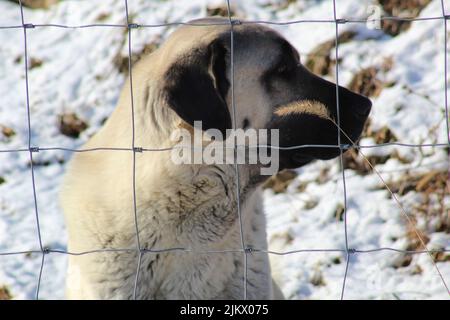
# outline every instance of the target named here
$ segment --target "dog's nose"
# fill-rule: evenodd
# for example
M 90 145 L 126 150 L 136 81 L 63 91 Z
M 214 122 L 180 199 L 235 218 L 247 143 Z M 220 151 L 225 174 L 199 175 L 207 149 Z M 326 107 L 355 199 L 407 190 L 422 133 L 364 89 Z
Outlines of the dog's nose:
M 359 94 L 353 92 L 345 88 L 341 87 L 340 92 L 342 98 L 342 102 L 344 106 L 348 106 L 351 110 L 351 112 L 361 119 L 366 119 L 370 112 L 372 104 L 370 100 L 366 97 Z
M 359 97 L 359 101 L 357 103 L 355 107 L 355 112 L 359 117 L 363 118 L 367 118 L 367 117 L 369 114 L 371 109 L 372 103 L 369 98 L 360 95 Z

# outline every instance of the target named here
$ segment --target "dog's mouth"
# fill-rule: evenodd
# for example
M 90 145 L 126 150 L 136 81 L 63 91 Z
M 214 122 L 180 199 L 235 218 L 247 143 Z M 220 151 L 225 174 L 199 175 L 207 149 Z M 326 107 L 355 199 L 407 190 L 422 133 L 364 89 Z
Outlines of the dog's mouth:
M 279 142 L 280 150 L 279 155 L 280 169 L 289 169 L 298 168 L 308 164 L 316 160 L 328 160 L 340 155 L 337 138 L 337 129 L 332 122 L 326 119 L 316 117 L 315 115 L 298 115 L 290 121 L 283 121 L 277 124 L 276 128 L 279 129 Z M 340 143 L 347 143 L 342 138 Z
M 321 103 L 314 101 L 306 100 L 299 102 L 294 102 L 278 107 L 275 112 L 268 126 L 271 129 L 275 129 L 279 130 L 279 144 L 280 148 L 279 157 L 280 169 L 292 169 L 302 167 L 316 160 L 329 160 L 337 157 L 355 143 L 362 133 L 363 127 L 368 114 L 361 116 L 356 116 L 349 112 L 345 113 L 341 116 L 341 125 L 339 125 L 333 116 L 328 113 L 328 109 Z
M 285 169 L 292 169 L 301 167 L 306 165 L 316 160 L 327 160 L 332 159 L 340 155 L 340 151 L 338 147 L 334 148 L 323 148 L 318 147 L 314 148 L 303 148 L 288 153 L 282 152 L 280 154 L 280 170 Z
M 350 147 L 356 143 L 360 136 L 362 128 L 355 128 L 355 130 L 348 135 L 342 133 L 338 142 L 337 133 L 337 128 L 334 126 L 323 126 L 321 131 L 322 135 L 315 131 L 315 138 L 307 141 L 303 139 L 295 139 L 286 143 L 286 139 L 283 136 L 283 130 L 280 130 L 280 136 L 281 146 L 279 155 L 280 163 L 280 169 L 292 169 L 304 166 L 316 160 L 329 160 L 338 157 L 342 152 L 346 152 Z

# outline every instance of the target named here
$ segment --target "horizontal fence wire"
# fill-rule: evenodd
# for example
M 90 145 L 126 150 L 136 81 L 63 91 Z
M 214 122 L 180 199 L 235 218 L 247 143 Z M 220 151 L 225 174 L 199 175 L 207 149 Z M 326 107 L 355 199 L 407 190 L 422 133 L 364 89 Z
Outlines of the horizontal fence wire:
M 170 247 L 172 248 L 150 249 L 141 248 L 140 253 L 161 253 L 178 251 L 179 252 L 185 252 L 199 254 L 233 253 L 241 253 L 245 252 L 250 253 L 267 253 L 277 255 L 288 255 L 294 253 L 323 252 L 338 252 L 347 253 L 347 249 L 341 249 L 337 248 L 333 249 L 326 248 L 308 249 L 303 249 L 284 251 L 269 250 L 250 247 L 243 249 L 205 250 L 201 250 L 179 247 Z M 75 256 L 82 256 L 97 253 L 120 252 L 127 252 L 129 253 L 136 252 L 136 248 L 106 248 L 76 252 L 58 249 L 43 248 L 43 251 L 37 249 L 35 250 L 27 250 L 7 252 L 0 252 L 0 256 L 26 255 L 43 253 L 46 254 L 65 254 Z M 388 247 L 380 247 L 382 248 L 362 249 L 349 248 L 348 253 L 370 253 L 384 251 L 389 251 L 411 255 L 429 253 L 445 253 L 450 252 L 450 249 L 411 250 L 405 250 Z
M 405 21 L 409 22 L 420 21 L 445 20 L 450 19 L 450 15 L 443 15 L 445 16 L 423 17 L 410 17 L 386 16 L 374 19 L 360 18 L 351 19 L 353 18 L 333 19 L 303 19 L 288 21 L 249 20 L 242 21 L 233 19 L 235 21 L 241 24 L 259 24 L 278 25 L 282 26 L 305 23 L 328 23 L 333 24 L 337 23 L 341 24 L 350 23 L 361 23 L 385 21 Z M 166 27 L 186 25 L 187 26 L 197 26 L 201 27 L 205 26 L 224 25 L 229 25 L 229 21 L 219 22 L 213 22 L 203 23 L 178 21 L 180 22 L 174 22 L 155 24 L 141 24 L 137 23 L 127 24 L 110 24 L 102 23 L 78 25 L 52 24 L 34 24 L 30 23 L 24 26 L 24 24 L 4 26 L 0 25 L 0 29 L 10 29 L 31 28 L 50 27 L 70 29 L 78 29 L 99 27 L 122 28 L 149 28 Z
M 228 18 L 222 22 L 173 22 L 157 24 L 146 24 L 130 23 L 128 5 L 129 1 L 125 0 L 125 10 L 126 24 L 95 24 L 75 25 L 53 24 L 36 24 L 24 21 L 24 4 L 19 0 L 21 24 L 15 25 L 0 25 L 0 29 L 23 29 L 25 70 L 25 88 L 28 132 L 28 146 L 20 148 L 0 149 L 0 153 L 28 152 L 30 160 L 30 170 L 36 227 L 38 237 L 39 249 L 4 252 L 0 252 L 0 256 L 5 256 L 41 254 L 41 261 L 36 288 L 35 298 L 39 300 L 39 293 L 46 254 L 62 254 L 74 256 L 103 253 L 118 252 L 136 252 L 138 257 L 133 296 L 134 300 L 139 298 L 139 274 L 142 255 L 169 252 L 184 252 L 198 254 L 211 254 L 242 253 L 244 261 L 243 288 L 243 298 L 247 299 L 247 254 L 267 254 L 284 256 L 293 254 L 327 252 L 338 252 L 346 255 L 346 263 L 340 299 L 344 299 L 346 281 L 348 274 L 351 255 L 360 254 L 368 254 L 376 252 L 395 252 L 409 255 L 422 254 L 434 254 L 450 252 L 450 248 L 418 250 L 405 250 L 387 247 L 364 249 L 352 248 L 349 244 L 347 228 L 347 193 L 345 169 L 343 165 L 343 151 L 352 148 L 360 150 L 392 146 L 412 148 L 445 147 L 450 147 L 450 136 L 448 102 L 448 86 L 447 77 L 448 73 L 447 52 L 448 34 L 447 21 L 450 17 L 445 11 L 444 1 L 441 0 L 442 15 L 430 17 L 410 17 L 384 16 L 376 19 L 358 18 L 338 18 L 336 0 L 332 0 L 333 10 L 333 19 L 303 19 L 288 21 L 249 20 L 243 21 L 232 18 L 230 7 L 230 0 L 226 0 Z M 236 181 L 237 213 L 238 217 L 241 241 L 241 247 L 222 250 L 199 250 L 181 247 L 150 249 L 141 246 L 139 236 L 139 224 L 136 203 L 136 158 L 136 152 L 156 152 L 173 150 L 178 147 L 155 147 L 147 148 L 135 145 L 135 127 L 132 73 L 132 48 L 131 29 L 146 28 L 171 27 L 183 25 L 205 27 L 203 26 L 226 25 L 230 26 L 231 44 L 231 76 L 232 114 L 235 124 L 236 114 L 234 92 L 234 47 L 233 26 L 244 24 L 291 25 L 306 23 L 330 23 L 335 25 L 335 59 L 339 60 L 339 25 L 350 23 L 380 22 L 389 20 L 396 21 L 423 21 L 442 20 L 444 36 L 444 85 L 445 91 L 444 95 L 446 126 L 448 142 L 444 143 L 423 143 L 419 144 L 392 142 L 370 145 L 340 144 L 340 120 L 338 111 L 337 126 L 338 143 L 334 145 L 302 145 L 287 147 L 264 145 L 249 146 L 235 145 L 231 147 L 236 153 L 236 148 L 264 148 L 283 150 L 293 150 L 305 148 L 338 148 L 340 152 L 339 161 L 341 168 L 341 177 L 335 180 L 343 180 L 344 202 L 344 226 L 345 248 L 316 248 L 285 251 L 278 251 L 249 247 L 245 245 L 243 227 L 240 207 L 239 170 L 235 165 Z M 72 148 L 54 146 L 42 147 L 32 145 L 28 66 L 27 29 L 45 28 L 83 29 L 96 27 L 109 28 L 125 28 L 128 32 L 128 53 L 129 79 L 131 98 L 132 131 L 131 146 L 118 147 Z M 105 248 L 79 252 L 75 252 L 44 247 L 42 241 L 33 162 L 33 153 L 48 151 L 61 151 L 77 153 L 110 151 L 133 152 L 133 179 L 132 183 L 133 195 L 133 211 L 137 246 L 133 248 Z M 336 91 L 337 107 L 339 112 L 339 63 L 335 65 L 336 80 Z M 406 171 L 423 167 L 419 165 L 414 167 L 399 168 Z M 448 294 L 450 294 L 444 278 L 440 276 Z M 378 175 L 385 172 L 377 171 Z M 440 273 L 433 259 L 436 269 Z M 400 209 L 404 210 L 399 202 Z
M 227 149 L 231 149 L 240 148 L 251 149 L 264 148 L 276 150 L 294 150 L 306 148 L 327 148 L 350 149 L 350 148 L 357 149 L 369 149 L 393 146 L 411 148 L 448 147 L 450 143 L 427 143 L 417 144 L 394 142 L 387 142 L 389 143 L 384 143 L 372 145 L 357 145 L 343 144 L 339 145 L 327 144 L 308 144 L 286 147 L 262 144 L 250 145 L 242 145 L 238 144 L 229 147 L 225 146 L 222 148 Z M 170 151 L 178 149 L 186 149 L 186 146 L 171 146 L 173 147 L 152 148 L 134 147 L 136 148 L 118 147 L 101 147 L 81 149 L 60 147 L 36 147 L 12 149 L 0 149 L 0 153 L 32 152 L 49 151 L 64 151 L 77 153 L 99 151 L 124 151 L 147 152 Z M 200 147 L 192 146 L 188 149 L 195 150 L 203 150 L 207 147 Z

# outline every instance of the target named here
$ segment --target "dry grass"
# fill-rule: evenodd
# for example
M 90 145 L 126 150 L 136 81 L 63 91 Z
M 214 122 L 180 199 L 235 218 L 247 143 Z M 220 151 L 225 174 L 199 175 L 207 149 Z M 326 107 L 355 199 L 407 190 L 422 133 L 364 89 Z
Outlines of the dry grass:
M 133 53 L 131 60 L 131 64 L 133 65 L 139 61 L 143 56 L 150 54 L 154 51 L 159 47 L 160 43 L 159 39 L 156 41 L 154 41 L 147 44 L 140 51 L 136 53 Z M 122 54 L 121 50 L 120 50 L 113 59 L 113 63 L 120 73 L 125 73 L 123 74 L 127 75 L 129 71 L 129 58 L 128 54 L 124 55 Z
M 413 18 L 417 17 L 420 13 L 432 0 L 378 0 L 378 2 L 381 6 L 386 16 L 404 17 Z M 384 32 L 392 36 L 396 36 L 402 32 L 407 31 L 410 27 L 411 23 L 410 21 L 388 20 L 381 20 L 381 27 Z
M 0 300 L 11 300 L 13 297 L 8 287 L 4 286 L 0 286 Z
M 364 137 L 369 137 L 373 138 L 374 142 L 378 144 L 390 143 L 398 141 L 397 137 L 395 135 L 389 127 L 385 126 L 377 130 L 373 129 L 372 123 L 371 123 L 370 119 L 366 122 L 362 135 Z
M 405 164 L 410 163 L 410 160 L 403 157 L 395 150 L 386 155 L 376 155 L 366 156 L 367 160 L 363 157 L 359 155 L 359 151 L 356 149 L 349 149 L 343 156 L 344 164 L 344 168 L 353 170 L 362 176 L 373 172 L 371 165 L 374 166 L 386 163 L 390 159 L 396 159 Z M 374 140 L 375 144 L 380 144 L 396 142 L 398 140 L 394 133 L 386 125 L 377 130 L 373 130 L 370 120 L 366 124 L 362 136 L 365 137 L 370 137 Z
M 207 8 L 206 10 L 207 16 L 216 16 L 229 17 L 227 5 L 223 5 L 221 6 L 207 6 Z M 236 11 L 234 7 L 232 6 L 230 7 L 231 15 L 232 16 L 236 16 Z
M 59 116 L 58 118 L 59 130 L 62 134 L 72 138 L 78 138 L 81 132 L 83 132 L 89 126 L 74 113 L 67 113 Z
M 377 77 L 378 71 L 377 67 L 368 67 L 355 74 L 355 75 L 348 86 L 350 90 L 358 93 L 368 97 L 377 97 L 381 92 L 385 84 Z
M 344 221 L 344 217 L 345 209 L 343 204 L 339 203 L 336 207 L 334 214 L 336 221 Z
M 333 74 L 336 63 L 336 61 L 333 57 L 332 49 L 335 48 L 335 40 L 334 38 L 319 45 L 308 54 L 306 59 L 305 66 L 312 72 L 316 74 L 324 76 L 325 75 Z M 356 33 L 352 31 L 347 31 L 340 34 L 338 38 L 338 43 L 341 44 L 349 42 L 355 37 Z
M 442 232 L 450 234 L 450 210 L 445 202 L 445 197 L 448 196 L 450 190 L 449 179 L 449 174 L 447 171 L 431 170 L 429 172 L 417 175 L 417 174 L 406 173 L 399 179 L 395 181 L 390 181 L 387 183 L 392 192 L 400 196 L 404 196 L 410 192 L 415 192 L 422 195 L 422 200 L 408 209 L 408 213 L 410 218 L 414 224 L 420 219 L 425 221 L 424 227 L 420 230 L 408 222 L 406 236 L 408 240 L 408 245 L 406 249 L 414 251 L 425 249 L 417 234 L 418 233 L 426 245 L 429 241 L 429 233 Z M 408 266 L 411 262 L 413 258 L 409 255 L 405 255 L 395 263 L 394 267 L 403 267 Z M 443 252 L 435 252 L 433 255 L 436 261 L 450 261 L 450 254 Z M 378 189 L 384 189 L 385 185 L 380 185 Z
M 9 138 L 13 137 L 16 133 L 15 132 L 12 128 L 2 125 L 0 125 L 0 129 L 1 133 L 5 138 Z
M 43 63 L 43 60 L 37 58 L 31 57 L 29 61 L 28 67 L 30 70 L 36 68 L 41 67 Z
M 383 78 L 384 74 L 391 70 L 394 63 L 392 57 L 386 57 L 379 66 L 373 66 L 362 69 L 354 75 L 348 86 L 350 90 L 358 93 L 368 97 L 378 97 L 383 89 L 392 85 L 392 83 L 387 83 L 381 79 Z
M 263 188 L 266 189 L 270 188 L 271 189 L 276 193 L 280 193 L 285 192 L 290 183 L 294 180 L 297 175 L 296 171 L 290 170 L 283 170 L 271 177 L 264 183 Z
M 326 286 L 326 283 L 324 279 L 323 274 L 319 267 L 320 266 L 317 266 L 312 275 L 310 279 L 310 283 L 314 286 L 318 287 L 319 286 Z
M 23 0 L 21 1 L 23 5 L 24 6 L 33 9 L 47 9 L 51 6 L 59 2 L 59 0 Z M 8 0 L 14 2 L 19 3 L 19 0 Z

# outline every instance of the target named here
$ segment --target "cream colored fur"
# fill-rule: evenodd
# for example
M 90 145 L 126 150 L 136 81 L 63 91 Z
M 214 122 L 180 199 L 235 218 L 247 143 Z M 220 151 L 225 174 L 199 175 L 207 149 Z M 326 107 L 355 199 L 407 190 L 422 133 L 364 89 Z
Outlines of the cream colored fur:
M 209 250 L 242 250 L 236 204 L 235 166 L 175 165 L 170 161 L 170 151 L 136 152 L 135 180 L 137 219 L 141 249 L 158 250 L 177 248 L 185 248 L 193 251 L 147 252 L 142 254 L 136 298 L 141 299 L 243 299 L 243 252 L 211 253 L 200 253 Z M 67 299 L 132 299 L 139 255 L 137 247 L 133 198 L 133 154 L 129 151 L 103 151 L 76 153 L 70 164 L 63 186 L 61 197 L 69 235 L 68 251 L 75 253 L 116 248 L 130 250 L 126 251 L 93 252 L 87 254 L 70 256 L 67 283 Z M 157 148 L 174 146 L 169 135 L 180 125 L 180 118 L 167 106 L 162 90 L 164 73 L 172 62 L 199 42 L 208 42 L 227 27 L 183 27 L 176 31 L 160 49 L 133 66 L 135 137 L 135 147 Z M 132 127 L 130 86 L 127 80 L 115 110 L 101 130 L 85 144 L 83 148 L 109 147 L 114 148 L 132 148 Z M 261 249 L 267 249 L 265 220 L 259 188 L 250 186 L 251 168 L 243 165 L 239 168 L 241 181 L 242 215 L 246 245 Z M 255 127 L 261 127 L 268 121 L 271 111 L 262 88 L 239 73 L 235 77 L 238 124 L 245 117 L 249 117 Z M 249 299 L 265 299 L 282 298 L 281 290 L 272 282 L 268 256 L 265 252 L 248 254 L 248 278 L 247 291 Z M 257 72 L 259 66 L 244 64 L 246 56 L 236 56 L 236 67 L 249 75 Z M 255 111 L 255 103 L 259 106 L 259 112 Z M 260 54 L 255 48 L 254 57 Z

